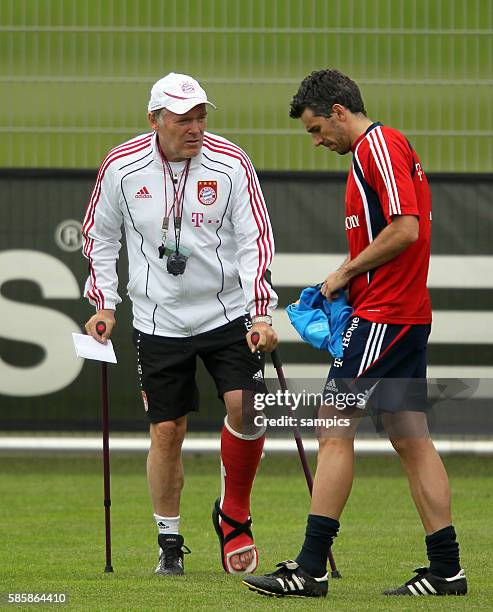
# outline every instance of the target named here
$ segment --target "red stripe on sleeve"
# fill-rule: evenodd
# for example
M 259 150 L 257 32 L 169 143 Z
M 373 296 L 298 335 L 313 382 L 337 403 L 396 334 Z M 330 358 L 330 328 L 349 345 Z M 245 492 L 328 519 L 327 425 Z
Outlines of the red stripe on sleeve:
M 256 308 L 256 314 L 261 315 L 267 314 L 267 307 L 270 302 L 270 292 L 268 288 L 264 277 L 267 266 L 267 260 L 272 257 L 272 244 L 268 229 L 267 216 L 267 212 L 262 198 L 255 180 L 255 174 L 251 162 L 241 149 L 231 143 L 226 143 L 214 138 L 207 134 L 204 139 L 204 145 L 214 151 L 228 155 L 240 161 L 246 175 L 251 208 L 259 233 L 257 240 L 257 244 L 259 255 L 259 261 L 254 286 L 255 290 Z M 262 304 L 258 304 L 259 296 L 262 300 Z
M 97 180 L 87 207 L 82 232 L 84 239 L 83 253 L 89 261 L 89 269 L 91 280 L 91 288 L 88 292 L 88 296 L 95 301 L 97 310 L 104 309 L 105 304 L 103 292 L 97 287 L 96 276 L 91 255 L 93 247 L 94 240 L 89 238 L 88 233 L 93 226 L 96 208 L 99 201 L 103 179 L 106 171 L 112 162 L 122 157 L 136 153 L 147 148 L 152 138 L 153 134 L 149 134 L 129 144 L 120 145 L 112 150 L 103 161 L 98 172 Z

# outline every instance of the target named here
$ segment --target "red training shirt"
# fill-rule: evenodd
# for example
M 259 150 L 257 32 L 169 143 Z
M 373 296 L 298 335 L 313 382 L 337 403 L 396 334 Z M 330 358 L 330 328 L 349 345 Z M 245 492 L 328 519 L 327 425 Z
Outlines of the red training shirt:
M 351 260 L 355 257 L 374 240 L 395 215 L 413 215 L 419 218 L 419 238 L 396 257 L 375 269 L 352 278 L 349 287 L 349 301 L 355 310 L 354 315 L 378 323 L 403 324 L 431 324 L 431 303 L 426 285 L 429 265 L 431 226 L 431 195 L 427 179 L 422 169 L 419 158 L 405 137 L 399 131 L 374 122 L 352 145 L 353 159 L 346 186 L 346 213 L 345 224 Z

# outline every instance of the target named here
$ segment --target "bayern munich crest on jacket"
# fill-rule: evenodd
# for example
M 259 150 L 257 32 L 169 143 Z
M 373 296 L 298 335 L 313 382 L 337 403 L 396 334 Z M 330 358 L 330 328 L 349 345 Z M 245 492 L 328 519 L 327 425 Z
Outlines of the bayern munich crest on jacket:
M 206 206 L 211 206 L 216 202 L 217 198 L 217 181 L 197 181 L 197 187 L 198 199 L 200 203 Z

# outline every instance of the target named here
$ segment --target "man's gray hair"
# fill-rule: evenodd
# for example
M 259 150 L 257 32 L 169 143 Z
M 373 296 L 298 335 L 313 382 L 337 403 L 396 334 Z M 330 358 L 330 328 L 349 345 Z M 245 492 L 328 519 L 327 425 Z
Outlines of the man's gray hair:
M 154 120 L 159 124 L 161 124 L 163 120 L 164 115 L 166 111 L 166 108 L 162 108 L 150 112 Z

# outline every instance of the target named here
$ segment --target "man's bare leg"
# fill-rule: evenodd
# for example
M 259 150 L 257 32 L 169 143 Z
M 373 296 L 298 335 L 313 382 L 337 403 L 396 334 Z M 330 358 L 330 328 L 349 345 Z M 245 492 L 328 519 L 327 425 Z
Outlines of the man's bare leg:
M 390 440 L 399 457 L 407 475 L 412 496 L 427 535 L 434 533 L 452 524 L 450 487 L 446 470 L 429 434 L 425 413 L 407 411 L 393 416 L 400 421 L 386 426 Z
M 339 519 L 351 491 L 354 474 L 354 439 L 359 422 L 359 412 L 348 416 L 331 405 L 322 405 L 319 410 L 318 417 L 328 420 L 345 419 L 347 425 L 339 425 L 328 428 L 318 428 L 317 433 L 319 448 L 317 459 L 317 464 L 312 493 L 311 514 Z
M 149 489 L 155 515 L 174 517 L 179 515 L 181 493 L 184 481 L 184 476 L 181 452 L 182 445 L 187 426 L 187 419 L 185 415 L 177 420 L 162 422 L 150 425 L 151 444 L 147 460 L 147 472 Z
M 339 519 L 351 491 L 354 473 L 354 438 L 332 438 L 324 437 L 319 440 L 319 449 L 317 459 L 317 466 L 314 480 L 311 505 L 311 514 L 319 515 Z
M 304 543 L 296 559 L 302 569 L 315 578 L 321 577 L 325 574 L 328 551 L 339 529 L 339 518 L 344 508 L 351 491 L 354 473 L 354 438 L 361 413 L 348 413 L 338 410 L 333 406 L 322 405 L 317 416 L 331 421 L 344 419 L 344 423 L 328 428 L 320 428 L 317 432 L 319 443 L 319 450 L 317 458 L 317 466 L 312 494 L 311 510 L 308 516 Z

